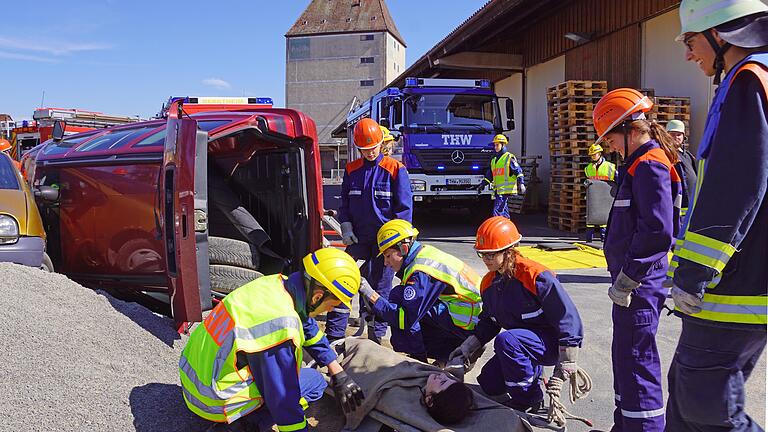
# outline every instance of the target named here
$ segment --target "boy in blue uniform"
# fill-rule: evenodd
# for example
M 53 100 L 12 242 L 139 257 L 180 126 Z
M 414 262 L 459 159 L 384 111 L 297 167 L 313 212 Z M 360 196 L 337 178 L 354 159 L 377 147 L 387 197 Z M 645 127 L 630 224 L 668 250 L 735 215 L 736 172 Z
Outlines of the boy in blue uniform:
M 490 162 L 490 167 L 481 183 L 477 187 L 478 193 L 482 192 L 486 185 L 490 185 L 493 192 L 494 202 L 493 216 L 503 216 L 509 218 L 508 201 L 510 195 L 517 194 L 524 195 L 526 190 L 523 172 L 514 155 L 506 150 L 506 146 L 508 142 L 507 138 L 502 134 L 498 134 L 493 138 L 494 149 L 495 153 Z
M 338 215 L 342 230 L 342 241 L 347 247 L 346 251 L 355 259 L 366 261 L 361 268 L 362 277 L 384 298 L 389 298 L 394 272 L 384 266 L 384 261 L 379 252 L 376 242 L 376 236 L 380 227 L 389 220 L 400 219 L 412 221 L 412 194 L 408 173 L 403 164 L 388 156 L 382 155 L 380 151 L 384 136 L 380 126 L 371 118 L 364 118 L 357 123 L 354 130 L 355 145 L 364 157 L 347 164 L 342 185 L 341 198 L 342 202 Z M 326 332 L 329 340 L 344 338 L 350 311 L 344 304 L 328 313 Z M 376 322 L 375 333 L 376 338 L 384 337 L 387 329 L 386 323 Z

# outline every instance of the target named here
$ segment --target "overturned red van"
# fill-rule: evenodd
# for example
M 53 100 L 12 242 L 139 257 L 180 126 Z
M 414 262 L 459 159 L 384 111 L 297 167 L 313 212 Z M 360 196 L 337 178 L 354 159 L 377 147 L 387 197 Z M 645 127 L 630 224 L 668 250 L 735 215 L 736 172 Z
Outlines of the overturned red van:
M 205 111 L 193 98 L 172 100 L 165 118 L 67 136 L 44 144 L 35 154 L 32 182 L 48 236 L 48 252 L 57 271 L 85 285 L 170 295 L 171 312 L 180 332 L 202 318 L 202 311 L 211 308 L 212 300 L 263 274 L 296 271 L 306 253 L 322 246 L 322 184 L 315 124 L 308 116 L 294 110 L 265 107 L 261 98 L 258 105 L 216 105 L 217 112 Z

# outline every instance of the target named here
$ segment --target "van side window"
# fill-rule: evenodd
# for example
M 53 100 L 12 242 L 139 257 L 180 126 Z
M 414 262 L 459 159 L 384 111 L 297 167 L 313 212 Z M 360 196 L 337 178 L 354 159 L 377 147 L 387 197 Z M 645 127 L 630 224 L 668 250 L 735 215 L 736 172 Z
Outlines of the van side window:
M 82 152 L 99 151 L 111 150 L 123 147 L 124 146 L 140 136 L 144 135 L 157 127 L 157 125 L 152 125 L 152 126 L 135 129 L 118 130 L 101 136 L 84 144 L 74 151 L 78 153 Z

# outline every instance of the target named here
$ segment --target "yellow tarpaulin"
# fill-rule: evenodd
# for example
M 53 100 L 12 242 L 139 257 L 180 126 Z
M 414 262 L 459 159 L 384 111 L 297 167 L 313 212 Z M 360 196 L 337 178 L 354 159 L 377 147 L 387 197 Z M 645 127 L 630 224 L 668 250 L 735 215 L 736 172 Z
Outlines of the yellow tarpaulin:
M 532 246 L 525 246 L 516 248 L 522 255 L 539 263 L 553 270 L 573 269 L 594 268 L 607 267 L 603 251 L 583 244 L 573 243 L 579 249 L 571 250 L 548 251 Z

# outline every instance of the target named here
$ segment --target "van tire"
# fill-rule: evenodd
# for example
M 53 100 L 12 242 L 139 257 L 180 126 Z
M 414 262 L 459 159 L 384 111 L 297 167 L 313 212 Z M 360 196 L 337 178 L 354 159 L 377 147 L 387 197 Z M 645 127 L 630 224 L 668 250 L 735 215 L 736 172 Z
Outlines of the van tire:
M 54 271 L 54 267 L 51 258 L 46 254 L 48 253 L 43 253 L 43 257 L 41 266 L 40 268 L 45 271 L 53 273 Z
M 263 276 L 262 273 L 249 269 L 227 265 L 210 264 L 210 272 L 211 290 L 223 293 L 229 293 L 245 284 Z
M 209 263 L 212 264 L 240 267 L 245 269 L 258 270 L 260 263 L 260 254 L 256 251 L 252 251 L 251 246 L 248 242 L 229 238 L 211 236 L 208 240 L 209 252 Z

